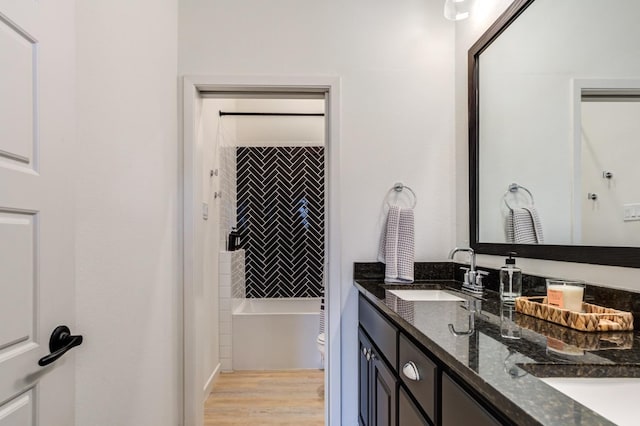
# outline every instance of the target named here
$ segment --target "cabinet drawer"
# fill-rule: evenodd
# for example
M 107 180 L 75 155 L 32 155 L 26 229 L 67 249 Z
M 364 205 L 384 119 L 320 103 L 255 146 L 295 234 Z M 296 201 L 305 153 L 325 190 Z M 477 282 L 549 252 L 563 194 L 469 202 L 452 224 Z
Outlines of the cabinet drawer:
M 380 349 L 381 353 L 386 359 L 394 370 L 397 368 L 397 329 L 377 311 L 377 309 L 367 301 L 360 294 L 359 299 L 359 321 L 362 326 L 369 335 L 374 344 Z
M 500 422 L 496 419 L 477 401 L 444 372 L 442 375 L 442 426 L 458 426 L 463 425 L 486 426 L 499 426 Z
M 437 366 L 418 348 L 401 333 L 399 345 L 399 361 L 398 368 L 401 379 L 424 411 L 429 417 L 431 422 L 435 423 L 436 418 L 437 374 Z M 411 380 L 403 370 L 405 366 L 410 363 L 414 364 L 419 376 L 417 380 Z
M 402 387 L 400 387 L 398 393 L 398 424 L 401 426 L 429 426 L 430 424 L 423 416 L 411 400 L 410 398 Z

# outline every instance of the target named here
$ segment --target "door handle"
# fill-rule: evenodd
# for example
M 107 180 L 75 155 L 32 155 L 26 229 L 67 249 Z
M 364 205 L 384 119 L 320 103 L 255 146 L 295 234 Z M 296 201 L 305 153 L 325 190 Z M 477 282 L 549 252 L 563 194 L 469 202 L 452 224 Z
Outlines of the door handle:
M 49 349 L 51 353 L 43 357 L 38 361 L 38 365 L 45 366 L 54 362 L 71 349 L 83 343 L 83 335 L 70 335 L 70 329 L 66 326 L 62 325 L 55 328 L 51 335 L 49 343 Z

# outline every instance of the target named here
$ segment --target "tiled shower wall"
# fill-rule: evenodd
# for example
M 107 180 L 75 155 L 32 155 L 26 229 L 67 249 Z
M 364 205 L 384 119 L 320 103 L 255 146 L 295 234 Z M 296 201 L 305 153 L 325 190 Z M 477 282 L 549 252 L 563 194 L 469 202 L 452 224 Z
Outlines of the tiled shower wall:
M 256 298 L 320 297 L 323 289 L 325 189 L 324 164 L 324 147 L 317 146 L 295 147 L 238 147 L 236 151 L 237 181 L 237 222 L 241 237 L 242 248 L 246 250 L 246 296 Z
M 222 371 L 232 371 L 232 312 L 245 296 L 245 276 L 244 272 L 245 254 L 245 250 L 238 250 L 232 252 L 224 251 L 220 253 L 219 261 L 220 285 L 219 301 L 220 305 L 219 317 L 220 329 L 220 359 Z

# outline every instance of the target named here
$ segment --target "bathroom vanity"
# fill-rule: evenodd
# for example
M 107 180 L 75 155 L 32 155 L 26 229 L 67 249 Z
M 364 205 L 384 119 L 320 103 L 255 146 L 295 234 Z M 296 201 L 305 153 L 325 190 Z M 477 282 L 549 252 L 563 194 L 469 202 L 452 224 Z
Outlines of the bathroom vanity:
M 359 292 L 359 421 L 361 425 L 440 425 L 444 426 L 517 424 L 528 425 L 602 425 L 625 424 L 625 419 L 634 418 L 632 404 L 626 407 L 627 412 L 611 417 L 592 404 L 590 409 L 554 387 L 552 382 L 569 378 L 623 378 L 622 382 L 636 386 L 640 383 L 640 349 L 634 343 L 639 336 L 637 332 L 583 333 L 514 312 L 512 307 L 500 303 L 498 292 L 488 290 L 479 298 L 460 291 L 460 282 L 453 279 L 423 279 L 412 285 L 385 285 L 381 278 L 359 273 L 356 266 L 355 285 Z M 433 291 L 424 292 L 427 300 L 403 300 L 390 292 L 400 288 L 435 290 L 452 295 L 451 299 L 427 296 Z M 601 399 L 620 398 L 613 387 Z
M 470 49 L 468 57 L 469 152 L 469 245 L 476 253 L 502 256 L 514 250 L 519 257 L 640 268 L 640 216 L 636 214 L 638 167 L 628 160 L 638 148 L 635 126 L 629 139 L 598 130 L 623 128 L 637 124 L 637 113 L 626 115 L 627 109 L 636 108 L 640 86 L 637 47 L 639 2 L 624 0 L 615 9 L 605 0 L 515 0 Z M 454 263 L 442 262 L 423 269 L 416 267 L 416 283 L 409 286 L 385 286 L 381 264 L 357 264 L 353 275 L 359 294 L 359 421 L 361 425 L 428 425 L 447 426 L 511 424 L 526 425 L 640 425 L 640 411 L 634 397 L 640 394 L 640 335 L 637 331 L 584 333 L 514 312 L 514 308 L 499 302 L 497 271 L 491 271 L 484 281 L 489 288 L 479 297 L 461 292 L 462 275 Z M 585 302 L 634 313 L 636 331 L 640 325 L 640 294 L 587 285 Z M 529 211 L 536 240 L 512 238 L 505 228 L 521 209 Z M 544 277 L 523 277 L 523 296 L 545 295 Z M 402 297 L 391 292 L 400 289 L 423 289 L 423 298 Z M 624 113 L 611 114 L 608 108 L 623 107 Z M 609 119 L 613 115 L 621 120 L 619 126 Z M 535 198 L 536 214 L 531 213 Z
M 438 359 L 429 352 L 413 342 L 409 333 L 399 327 L 371 304 L 362 294 L 359 299 L 359 315 L 360 325 L 359 334 L 359 421 L 361 425 L 399 425 L 406 426 L 435 424 L 440 414 L 444 425 L 500 425 L 498 418 L 487 402 L 479 400 L 461 386 L 448 374 L 438 368 Z

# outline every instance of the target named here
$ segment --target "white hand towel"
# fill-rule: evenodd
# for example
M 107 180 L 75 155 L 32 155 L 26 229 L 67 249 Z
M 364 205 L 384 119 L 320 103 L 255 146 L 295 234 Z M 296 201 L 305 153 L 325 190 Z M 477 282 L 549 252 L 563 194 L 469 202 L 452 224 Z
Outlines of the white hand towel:
M 412 209 L 402 209 L 397 206 L 391 206 L 388 213 L 387 221 L 382 233 L 378 256 L 378 260 L 385 263 L 385 283 L 412 283 L 414 280 L 414 261 L 415 257 L 414 228 L 414 214 Z
M 395 213 L 393 215 L 395 223 L 397 216 L 397 220 L 399 220 L 399 211 L 397 206 L 391 206 L 388 212 L 381 232 L 377 260 L 382 263 L 386 263 L 386 255 L 385 257 L 386 248 L 387 232 L 389 221 L 390 216 L 392 215 L 391 210 L 395 210 Z
M 544 241 L 540 219 L 536 209 L 533 205 L 525 207 L 512 209 L 507 216 L 506 225 L 507 242 L 521 244 L 542 244 Z
M 542 231 L 542 227 L 540 218 L 536 208 L 532 205 L 523 208 L 530 213 L 530 219 L 532 223 L 537 243 L 542 244 L 544 243 L 544 239 Z

